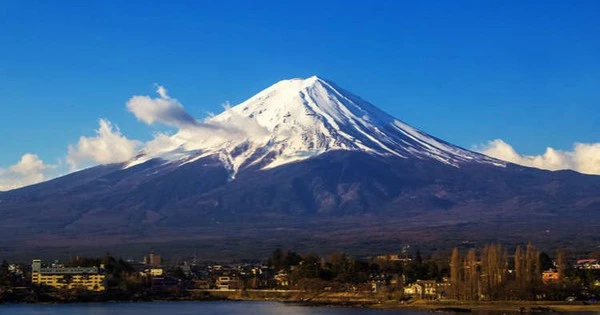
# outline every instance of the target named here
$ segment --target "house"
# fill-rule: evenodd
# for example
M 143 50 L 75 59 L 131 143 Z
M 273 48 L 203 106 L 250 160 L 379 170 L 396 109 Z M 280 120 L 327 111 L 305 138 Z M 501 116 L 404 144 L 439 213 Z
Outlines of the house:
M 236 277 L 230 276 L 220 276 L 219 278 L 218 276 L 216 283 L 217 289 L 226 291 L 229 290 L 236 290 L 241 288 L 241 284 L 240 280 Z
M 404 287 L 404 293 L 405 295 L 423 299 L 438 299 L 444 296 L 445 292 L 450 285 L 449 283 L 442 282 L 438 282 L 434 280 L 419 280 L 416 282 L 411 284 Z
M 426 298 L 433 299 L 437 298 L 437 291 L 438 293 L 437 287 L 438 289 L 437 282 L 434 280 L 424 280 L 422 281 L 418 281 L 418 282 L 423 288 L 423 294 L 422 298 Z
M 559 273 L 555 270 L 551 269 L 548 270 L 543 272 L 542 275 L 542 281 L 544 284 L 555 283 L 559 282 L 560 281 L 560 277 Z
M 280 270 L 274 277 L 274 279 L 279 287 L 288 287 L 290 283 L 289 282 L 289 274 L 283 270 Z
M 154 277 L 160 277 L 164 275 L 164 270 L 161 268 L 149 268 L 140 273 L 142 275 Z
M 23 267 L 22 265 L 18 264 L 9 264 L 8 269 L 9 273 L 20 275 L 22 275 L 24 274 Z
M 415 282 L 404 287 L 404 295 L 408 296 L 421 298 L 423 295 L 423 287 L 419 284 L 416 282 Z
M 580 259 L 582 260 L 577 260 L 575 267 L 578 269 L 600 269 L 600 262 L 597 260 L 599 259 Z
M 382 289 L 386 288 L 389 283 L 389 279 L 390 277 L 384 274 L 374 274 L 376 275 L 371 275 L 371 288 L 374 293 L 380 292 L 383 290 Z

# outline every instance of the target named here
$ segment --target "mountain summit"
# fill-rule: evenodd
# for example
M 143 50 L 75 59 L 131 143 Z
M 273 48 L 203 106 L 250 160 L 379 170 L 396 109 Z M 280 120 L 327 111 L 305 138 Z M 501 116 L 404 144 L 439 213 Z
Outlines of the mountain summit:
M 0 252 L 10 253 L 26 249 L 51 248 L 95 247 L 104 252 L 107 246 L 137 247 L 203 249 L 208 258 L 219 258 L 224 249 L 245 258 L 263 256 L 278 246 L 293 246 L 308 251 L 327 251 L 335 249 L 367 254 L 397 250 L 401 241 L 428 247 L 449 248 L 465 240 L 492 240 L 512 243 L 527 240 L 554 245 L 560 242 L 595 244 L 600 242 L 597 231 L 600 227 L 600 176 L 590 176 L 568 171 L 551 172 L 502 162 L 458 147 L 416 129 L 378 109 L 373 105 L 321 78 L 282 80 L 240 104 L 199 123 L 190 117 L 175 135 L 159 137 L 134 159 L 126 163 L 97 166 L 40 184 L 0 193 Z
M 208 119 L 203 123 L 202 135 L 194 137 L 194 130 L 185 130 L 172 137 L 178 144 L 174 152 L 187 152 L 182 155 L 162 153 L 158 156 L 173 156 L 186 163 L 211 154 L 217 154 L 233 176 L 242 168 L 256 166 L 265 169 L 303 160 L 334 150 L 359 151 L 377 155 L 409 158 L 430 159 L 457 167 L 464 163 L 474 162 L 506 166 L 503 162 L 457 147 L 425 133 L 391 116 L 369 103 L 330 82 L 316 76 L 305 79 L 294 79 L 280 81 L 240 104 L 226 110 L 219 115 Z M 144 161 L 153 155 L 139 157 Z M 128 165 L 139 164 L 138 160 Z M 210 132 L 203 132 L 208 128 Z

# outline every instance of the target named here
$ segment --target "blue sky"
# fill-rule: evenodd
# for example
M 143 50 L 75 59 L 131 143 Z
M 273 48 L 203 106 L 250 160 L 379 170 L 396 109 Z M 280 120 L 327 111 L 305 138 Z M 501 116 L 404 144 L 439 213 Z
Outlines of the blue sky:
M 99 119 L 104 118 L 117 125 L 126 137 L 143 141 L 151 139 L 156 128 L 140 123 L 126 108 L 125 104 L 132 95 L 152 95 L 155 83 L 164 85 L 191 115 L 201 118 L 209 112 L 220 112 L 223 102 L 238 103 L 281 79 L 318 75 L 333 81 L 397 117 L 436 136 L 467 148 L 500 138 L 522 154 L 542 155 L 548 146 L 561 150 L 571 150 L 574 143 L 600 143 L 600 1 L 590 1 L 210 1 L 62 1 L 56 2 L 4 1 L 0 13 L 0 122 L 1 144 L 0 168 L 7 168 L 27 153 L 37 154 L 45 163 L 56 164 L 66 156 L 68 145 L 77 143 L 80 136 L 93 136 Z

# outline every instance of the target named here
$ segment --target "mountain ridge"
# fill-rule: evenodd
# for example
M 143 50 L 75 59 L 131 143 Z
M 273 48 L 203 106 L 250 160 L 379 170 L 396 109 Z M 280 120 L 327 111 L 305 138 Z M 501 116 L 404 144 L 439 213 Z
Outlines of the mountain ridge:
M 416 129 L 380 111 L 373 105 L 317 77 L 281 81 L 223 113 L 175 133 L 163 151 L 143 152 L 130 162 L 97 166 L 46 182 L 0 194 L 0 215 L 4 219 L 0 235 L 0 247 L 17 251 L 24 247 L 48 246 L 56 248 L 90 246 L 152 244 L 185 241 L 219 250 L 220 246 L 241 250 L 250 243 L 267 248 L 281 242 L 311 246 L 316 239 L 320 245 L 344 244 L 357 250 L 368 250 L 364 244 L 389 244 L 400 239 L 414 242 L 453 243 L 472 238 L 515 242 L 515 235 L 533 240 L 540 239 L 555 243 L 582 240 L 600 244 L 596 231 L 600 226 L 600 177 L 568 171 L 545 171 L 499 161 L 450 144 Z M 280 231 L 292 231 L 287 237 Z

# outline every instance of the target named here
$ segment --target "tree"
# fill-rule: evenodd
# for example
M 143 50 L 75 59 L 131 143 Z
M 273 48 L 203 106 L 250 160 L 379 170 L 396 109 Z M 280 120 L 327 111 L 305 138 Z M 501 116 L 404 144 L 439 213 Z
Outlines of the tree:
M 454 248 L 451 255 L 450 264 L 450 273 L 451 283 L 456 283 L 460 281 L 460 273 L 461 267 L 460 256 L 459 251 L 457 247 L 454 247 Z
M 420 251 L 420 250 L 417 250 L 415 259 L 416 263 L 420 265 L 421 263 L 422 265 L 423 261 Z
M 454 296 L 454 298 L 459 299 L 460 297 L 460 288 L 462 280 L 461 277 L 462 266 L 459 251 L 457 247 L 455 247 L 452 252 L 450 263 L 450 278 L 452 289 Z
M 477 265 L 477 258 L 475 249 L 470 249 L 467 254 L 464 264 L 465 268 L 465 277 L 467 288 L 466 296 L 468 300 L 474 300 L 478 299 L 478 295 L 479 275 Z
M 503 252 L 500 244 L 490 244 L 485 246 L 482 252 L 481 263 L 481 269 L 484 282 L 482 287 L 484 296 L 489 299 L 497 299 L 502 285 L 504 284 L 506 267 L 506 256 Z
M 566 255 L 564 250 L 558 250 L 556 254 L 557 271 L 558 271 L 559 276 L 559 280 L 563 280 L 565 278 L 566 264 Z
M 7 261 L 3 260 L 0 266 L 0 287 L 5 286 L 10 286 L 11 284 L 9 270 L 9 265 Z
M 521 281 L 520 286 L 520 290 L 524 298 L 528 298 L 531 299 L 535 298 L 538 287 L 539 288 L 541 281 L 541 264 L 539 251 L 529 242 L 526 248 L 523 267 L 524 265 L 522 276 L 523 274 L 524 281 Z
M 540 269 L 544 271 L 547 270 L 551 269 L 554 265 L 552 260 L 549 256 L 549 255 L 544 252 L 541 252 L 540 255 Z
M 522 292 L 525 291 L 525 285 L 526 281 L 524 273 L 524 260 L 522 251 L 520 246 L 517 246 L 514 256 L 514 272 L 516 285 L 518 292 Z
M 319 256 L 312 254 L 309 254 L 302 256 L 302 260 L 294 270 L 291 275 L 291 280 L 296 283 L 302 279 L 313 278 L 320 278 L 322 274 L 322 270 L 320 261 L 321 261 Z
M 526 282 L 531 283 L 535 282 L 536 274 L 538 256 L 537 251 L 530 241 L 526 246 L 525 259 L 525 276 Z
M 325 263 L 326 271 L 334 281 L 346 283 L 355 283 L 365 282 L 368 277 L 367 273 L 369 268 L 368 264 L 362 264 L 351 258 L 342 252 L 334 252 L 328 256 Z
M 291 266 L 296 266 L 302 261 L 302 257 L 296 253 L 292 251 L 286 250 L 288 251 L 284 251 L 278 247 L 272 254 L 268 261 L 269 266 L 273 267 L 276 270 L 284 270 L 289 271 Z

